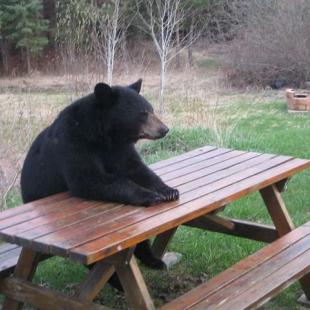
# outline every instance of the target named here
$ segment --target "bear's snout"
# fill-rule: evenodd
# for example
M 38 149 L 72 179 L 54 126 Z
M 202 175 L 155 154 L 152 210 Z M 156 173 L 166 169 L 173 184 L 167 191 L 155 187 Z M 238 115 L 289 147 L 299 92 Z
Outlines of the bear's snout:
M 163 137 L 169 132 L 169 128 L 167 126 L 163 124 L 163 127 L 160 128 L 159 131 L 160 136 Z
M 144 138 L 153 140 L 162 138 L 169 132 L 169 128 L 156 116 L 152 113 L 148 113 L 147 120 L 142 126 L 141 129 L 140 134 L 140 138 Z

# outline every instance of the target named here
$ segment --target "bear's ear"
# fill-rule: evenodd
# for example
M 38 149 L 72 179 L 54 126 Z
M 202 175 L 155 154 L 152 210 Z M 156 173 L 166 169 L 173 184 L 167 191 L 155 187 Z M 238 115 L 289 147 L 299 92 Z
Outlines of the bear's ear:
M 99 83 L 95 86 L 94 91 L 94 93 L 96 98 L 101 101 L 110 101 L 112 96 L 112 90 L 110 86 L 104 83 Z
M 133 89 L 134 90 L 138 93 L 140 93 L 142 83 L 142 79 L 141 78 L 134 83 L 130 85 L 129 84 L 129 88 Z

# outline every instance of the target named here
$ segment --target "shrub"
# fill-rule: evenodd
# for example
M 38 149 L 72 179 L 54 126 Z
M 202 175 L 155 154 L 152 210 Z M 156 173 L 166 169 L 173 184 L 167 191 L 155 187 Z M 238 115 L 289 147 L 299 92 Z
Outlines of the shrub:
M 275 83 L 282 84 L 290 84 L 294 86 L 298 85 L 302 82 L 310 79 L 310 37 L 309 33 L 310 25 L 310 0 L 262 0 L 260 1 L 251 1 L 247 15 L 247 21 L 245 26 L 239 30 L 238 38 L 233 42 L 230 55 L 229 56 L 233 71 L 233 76 L 238 79 L 252 83 L 271 86 Z

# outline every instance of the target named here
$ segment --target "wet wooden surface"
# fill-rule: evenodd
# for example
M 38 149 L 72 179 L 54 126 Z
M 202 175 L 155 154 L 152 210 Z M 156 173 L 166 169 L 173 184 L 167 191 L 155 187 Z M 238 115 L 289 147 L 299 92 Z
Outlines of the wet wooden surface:
M 176 202 L 165 203 L 147 208 L 95 201 L 84 201 L 64 193 L 60 194 L 12 209 L 0 213 L 0 237 L 7 241 L 39 251 L 53 255 L 65 256 L 86 264 L 90 264 L 122 250 L 133 246 L 139 242 L 152 236 L 157 235 L 217 209 L 252 192 L 257 191 L 283 180 L 300 171 L 310 166 L 310 161 L 290 157 L 232 150 L 207 146 L 179 156 L 159 162 L 150 166 L 168 185 L 179 188 L 181 198 Z

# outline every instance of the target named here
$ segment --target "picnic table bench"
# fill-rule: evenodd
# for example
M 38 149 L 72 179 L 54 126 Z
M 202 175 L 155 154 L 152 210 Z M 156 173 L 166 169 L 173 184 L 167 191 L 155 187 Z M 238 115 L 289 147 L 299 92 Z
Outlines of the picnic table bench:
M 0 292 L 7 295 L 2 309 L 10 310 L 19 309 L 24 302 L 41 309 L 109 309 L 92 302 L 115 270 L 118 275 L 131 309 L 154 309 L 154 305 L 133 254 L 135 244 L 154 236 L 153 249 L 158 257 L 162 257 L 178 226 L 185 225 L 271 243 L 264 248 L 243 260 L 214 278 L 162 307 L 162 309 L 245 309 L 260 305 L 293 281 L 299 279 L 305 294 L 305 302 L 310 299 L 310 222 L 295 229 L 284 203 L 281 194 L 289 177 L 310 166 L 310 161 L 290 157 L 241 151 L 208 146 L 156 163 L 150 166 L 168 185 L 179 188 L 180 200 L 147 208 L 96 201 L 87 201 L 62 193 L 8 210 L 0 212 L 0 238 L 8 243 L 0 246 Z M 53 256 L 62 256 L 92 267 L 74 296 L 70 297 L 47 288 L 40 287 L 30 282 L 39 262 Z M 255 191 L 260 193 L 275 226 L 265 225 L 221 217 L 217 212 L 232 202 Z

